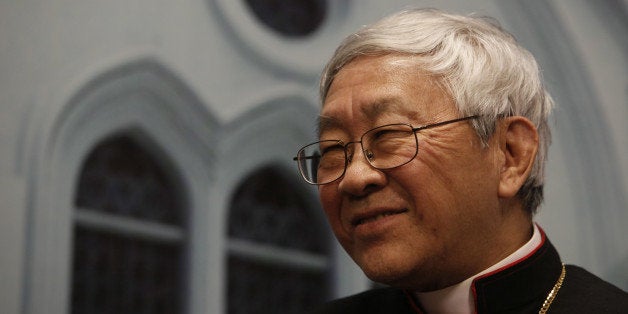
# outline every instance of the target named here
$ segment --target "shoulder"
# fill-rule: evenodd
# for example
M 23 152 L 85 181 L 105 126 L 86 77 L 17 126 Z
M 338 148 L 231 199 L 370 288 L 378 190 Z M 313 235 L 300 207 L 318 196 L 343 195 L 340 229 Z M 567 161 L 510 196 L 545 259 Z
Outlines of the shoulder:
M 628 293 L 609 283 L 580 267 L 572 265 L 566 265 L 566 275 L 565 280 L 551 308 L 553 310 L 562 309 L 565 313 L 587 312 L 587 309 L 596 313 L 624 313 L 628 312 Z
M 413 308 L 408 296 L 402 290 L 391 288 L 381 288 L 366 291 L 352 296 L 339 299 L 326 303 L 321 307 L 310 313 L 313 314 L 330 314 L 339 313 L 346 314 L 355 313 L 366 314 L 389 313 L 397 313 L 401 314 L 406 313 L 416 314 L 417 313 Z

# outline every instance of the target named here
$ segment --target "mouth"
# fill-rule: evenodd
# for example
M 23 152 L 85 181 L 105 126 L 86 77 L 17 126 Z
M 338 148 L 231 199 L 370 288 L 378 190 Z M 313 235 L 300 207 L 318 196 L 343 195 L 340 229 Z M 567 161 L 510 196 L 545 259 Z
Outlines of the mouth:
M 374 222 L 380 219 L 395 215 L 401 214 L 407 212 L 407 209 L 401 209 L 397 210 L 388 210 L 380 211 L 359 215 L 353 218 L 351 221 L 352 227 L 356 227 L 360 225 L 369 223 Z

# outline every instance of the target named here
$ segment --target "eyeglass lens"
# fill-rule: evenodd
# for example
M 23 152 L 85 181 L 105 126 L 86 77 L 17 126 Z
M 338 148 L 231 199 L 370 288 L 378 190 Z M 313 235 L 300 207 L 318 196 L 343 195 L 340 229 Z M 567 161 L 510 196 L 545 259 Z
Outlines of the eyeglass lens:
M 360 143 L 364 156 L 371 165 L 378 169 L 388 169 L 397 167 L 407 163 L 416 156 L 418 149 L 417 138 L 411 126 L 404 124 L 395 124 L 383 126 L 367 131 L 362 137 Z M 312 184 L 324 184 L 332 182 L 343 176 L 347 166 L 353 153 L 346 151 L 355 145 L 345 145 L 342 141 L 328 140 L 314 143 L 304 147 L 299 152 L 297 156 L 300 171 L 305 180 Z

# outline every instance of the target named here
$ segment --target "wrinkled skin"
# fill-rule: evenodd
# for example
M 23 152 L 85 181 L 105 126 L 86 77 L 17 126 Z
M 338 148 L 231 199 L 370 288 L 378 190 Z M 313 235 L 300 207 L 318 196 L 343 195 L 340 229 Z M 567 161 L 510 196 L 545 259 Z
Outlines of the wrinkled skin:
M 390 170 L 378 170 L 369 165 L 358 145 L 352 145 L 354 156 L 342 178 L 332 183 L 319 187 L 320 198 L 327 218 L 337 239 L 352 258 L 372 280 L 400 287 L 423 291 L 436 290 L 459 282 L 479 272 L 513 252 L 530 238 L 531 217 L 523 211 L 514 196 L 528 173 L 535 151 L 535 132 L 527 120 L 516 118 L 500 122 L 487 147 L 483 146 L 467 120 L 418 132 L 419 154 L 408 164 Z M 346 65 L 336 76 L 325 99 L 321 113 L 321 139 L 339 139 L 346 142 L 358 140 L 363 133 L 371 128 L 390 123 L 408 123 L 415 127 L 460 117 L 451 97 L 433 78 L 420 73 L 416 61 L 404 54 L 357 58 Z M 518 158 L 509 149 L 517 146 L 516 139 L 528 145 L 525 158 Z

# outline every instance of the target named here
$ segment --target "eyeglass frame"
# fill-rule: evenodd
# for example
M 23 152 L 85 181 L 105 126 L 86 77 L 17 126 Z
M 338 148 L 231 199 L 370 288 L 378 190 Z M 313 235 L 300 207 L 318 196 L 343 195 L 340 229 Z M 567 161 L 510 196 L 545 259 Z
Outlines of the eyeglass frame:
M 297 151 L 297 156 L 292 159 L 297 162 L 299 173 L 306 183 L 313 185 L 323 185 L 332 183 L 342 178 L 345 174 L 352 157 L 349 153 L 347 147 L 351 144 L 355 144 L 359 143 L 362 151 L 369 165 L 374 168 L 380 170 L 387 170 L 400 167 L 412 161 L 418 154 L 418 140 L 416 133 L 423 130 L 463 121 L 480 118 L 478 114 L 469 116 L 453 119 L 416 127 L 405 123 L 396 123 L 383 125 L 375 127 L 364 132 L 360 137 L 360 141 L 352 141 L 345 143 L 340 140 L 325 140 L 313 142 L 304 146 Z M 369 152 L 365 151 L 364 147 L 362 144 L 364 136 L 375 129 L 393 125 L 406 125 L 411 127 L 415 140 L 416 149 L 412 158 L 401 164 L 393 167 L 383 168 L 375 166 L 368 157 Z M 312 182 L 307 179 L 305 172 L 302 168 L 301 163 L 301 159 L 310 159 L 313 157 L 309 156 L 305 158 L 298 158 L 299 153 L 309 146 L 323 142 L 327 142 L 329 141 L 336 141 L 343 147 L 345 158 L 343 170 L 337 178 L 328 182 L 320 183 Z

